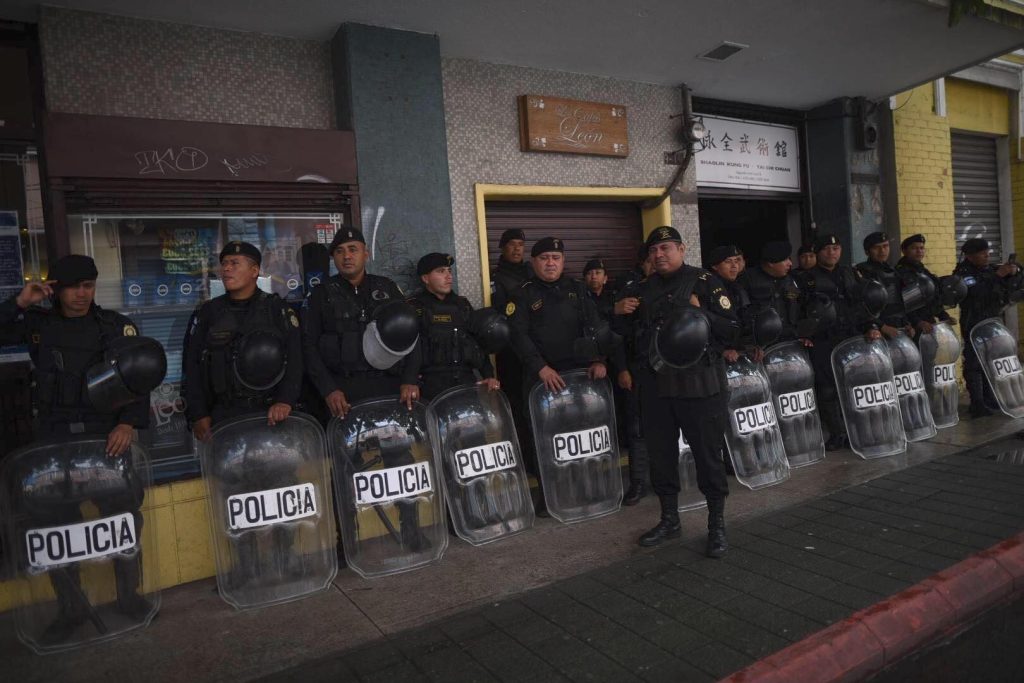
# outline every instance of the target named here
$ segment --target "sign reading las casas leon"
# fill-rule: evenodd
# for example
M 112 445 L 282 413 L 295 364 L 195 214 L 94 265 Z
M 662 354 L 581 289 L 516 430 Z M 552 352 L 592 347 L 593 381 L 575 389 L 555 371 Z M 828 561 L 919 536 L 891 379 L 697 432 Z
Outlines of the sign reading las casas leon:
M 707 129 L 704 137 L 695 145 L 698 185 L 705 186 L 792 192 L 800 192 L 800 161 L 797 131 L 795 127 L 704 115 L 697 115 Z
M 556 152 L 625 157 L 629 154 L 626 110 L 625 106 L 534 95 L 523 95 L 518 97 L 521 151 Z

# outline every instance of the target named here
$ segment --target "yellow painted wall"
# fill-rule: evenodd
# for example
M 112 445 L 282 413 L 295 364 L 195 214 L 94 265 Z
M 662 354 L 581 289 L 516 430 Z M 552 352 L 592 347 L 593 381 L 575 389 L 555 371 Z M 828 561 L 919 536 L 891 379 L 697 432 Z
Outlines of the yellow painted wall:
M 1010 128 L 1010 103 L 1008 90 L 996 87 L 948 77 L 946 81 L 946 99 L 949 125 L 951 129 L 1002 135 L 1008 135 Z

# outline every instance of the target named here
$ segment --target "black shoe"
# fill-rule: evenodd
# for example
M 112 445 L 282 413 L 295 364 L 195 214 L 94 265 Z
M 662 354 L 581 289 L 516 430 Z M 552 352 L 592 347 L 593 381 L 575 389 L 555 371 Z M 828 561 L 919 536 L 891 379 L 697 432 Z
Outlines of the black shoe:
M 145 620 L 153 609 L 153 605 L 143 597 L 137 593 L 133 593 L 123 598 L 119 596 L 117 602 L 117 609 L 134 621 L 139 622 Z
M 641 499 L 648 495 L 649 491 L 647 485 L 642 482 L 632 482 L 623 499 L 623 504 L 627 506 L 633 506 L 639 503 Z
M 844 434 L 837 434 L 831 436 L 825 443 L 825 447 L 826 451 L 836 451 L 847 447 L 848 443 L 848 437 Z
M 59 615 L 44 631 L 39 639 L 40 644 L 45 645 L 57 645 L 66 642 L 74 633 L 87 619 L 86 615 L 82 614 L 74 614 L 70 615 Z
M 681 529 L 678 514 L 673 518 L 664 514 L 657 525 L 639 537 L 639 545 L 646 547 L 652 547 L 660 544 L 666 540 L 678 538 L 681 536 Z
M 724 511 L 724 499 L 708 500 L 708 536 L 706 550 L 707 558 L 720 559 L 725 555 L 729 547 L 725 532 Z
M 994 414 L 983 402 L 972 402 L 969 409 L 969 413 L 972 418 L 977 418 L 990 416 Z

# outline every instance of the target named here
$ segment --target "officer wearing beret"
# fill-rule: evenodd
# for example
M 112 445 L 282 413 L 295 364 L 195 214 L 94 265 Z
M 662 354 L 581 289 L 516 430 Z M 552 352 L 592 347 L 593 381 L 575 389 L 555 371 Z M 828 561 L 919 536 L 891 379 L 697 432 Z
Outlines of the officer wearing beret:
M 604 261 L 598 258 L 589 260 L 585 265 L 583 271 L 583 277 L 589 296 L 594 302 L 602 318 L 607 321 L 611 321 L 612 309 L 614 304 L 613 295 L 607 286 L 608 276 Z
M 955 322 L 942 305 L 938 295 L 940 288 L 938 279 L 924 264 L 926 238 L 920 234 L 915 234 L 903 240 L 900 244 L 902 255 L 896 266 L 896 270 L 903 277 L 925 275 L 933 281 L 936 294 L 929 303 L 907 314 L 910 324 L 920 333 L 931 333 L 935 322 Z
M 802 273 L 798 283 L 803 293 L 804 315 L 810 317 L 815 296 L 821 296 L 828 300 L 835 311 L 836 322 L 826 325 L 819 325 L 810 338 L 813 345 L 810 353 L 815 372 L 815 391 L 821 417 L 830 434 L 825 446 L 830 451 L 845 447 L 848 442 L 845 425 L 842 416 L 831 359 L 831 352 L 837 344 L 853 334 L 863 333 L 867 339 L 879 339 L 881 334 L 860 303 L 860 286 L 863 279 L 859 272 L 853 268 L 839 263 L 842 256 L 842 247 L 836 235 L 826 234 L 819 236 L 815 243 L 816 266 Z
M 91 402 L 86 386 L 86 372 L 105 359 L 105 352 L 118 338 L 138 336 L 138 329 L 130 318 L 113 311 L 105 310 L 95 303 L 97 268 L 92 258 L 82 255 L 69 255 L 58 260 L 51 268 L 47 282 L 30 282 L 16 295 L 0 304 L 0 344 L 27 344 L 32 361 L 36 392 L 34 398 L 36 438 L 86 436 L 106 437 L 106 454 L 114 459 L 129 451 L 136 429 L 148 428 L 150 411 L 149 395 L 115 410 Z M 88 617 L 87 603 L 82 604 L 78 565 L 70 565 L 63 571 L 49 573 L 57 598 L 58 616 L 42 635 L 41 643 L 54 644 L 66 641 Z M 136 558 L 114 560 L 118 609 L 134 618 L 144 618 L 153 608 L 137 591 L 140 582 Z M 110 504 L 119 511 L 134 508 L 136 532 L 142 529 L 142 516 L 138 511 L 138 501 L 120 497 L 95 501 L 102 515 Z M 77 504 L 49 520 L 50 525 L 75 523 L 83 518 Z M 48 299 L 53 303 L 49 310 L 38 305 Z
M 266 411 L 268 424 L 273 425 L 286 419 L 298 401 L 302 386 L 303 370 L 301 336 L 298 317 L 278 295 L 265 293 L 257 287 L 262 261 L 261 251 L 248 242 L 233 241 L 226 244 L 219 255 L 221 280 L 226 293 L 198 305 L 188 325 L 184 347 L 183 380 L 187 415 L 197 440 L 208 441 L 213 426 L 229 418 L 254 411 Z
M 724 520 L 724 507 L 728 489 L 724 465 L 720 456 L 726 416 L 726 383 L 722 352 L 734 346 L 740 327 L 733 305 L 720 279 L 713 273 L 684 264 L 685 247 L 677 230 L 664 225 L 651 232 L 645 242 L 654 261 L 655 272 L 641 283 L 635 298 L 626 299 L 625 314 L 616 316 L 617 329 L 633 338 L 642 408 L 643 425 L 649 454 L 652 486 L 659 499 L 662 514 L 659 523 L 639 538 L 642 546 L 653 546 L 681 535 L 678 511 L 678 494 L 680 489 L 678 436 L 681 429 L 692 450 L 696 465 L 698 485 L 708 502 L 708 539 L 706 552 L 709 557 L 722 557 L 728 549 Z M 711 327 L 711 344 L 694 364 L 684 369 L 665 367 L 655 370 L 651 365 L 650 352 L 655 329 L 674 310 L 697 305 L 705 314 Z M 630 372 L 624 379 L 627 386 L 635 386 Z
M 1016 263 L 1005 263 L 997 266 L 990 263 L 990 245 L 985 239 L 973 238 L 965 241 L 961 249 L 962 259 L 955 268 L 954 274 L 960 276 L 967 286 L 968 294 L 960 304 L 961 322 L 961 333 L 963 338 L 965 382 L 970 396 L 970 413 L 972 417 L 981 417 L 993 414 L 990 406 L 997 405 L 970 339 L 970 330 L 981 321 L 993 317 L 1000 317 L 1012 291 L 1020 287 L 1019 279 L 1020 269 Z
M 816 254 L 813 243 L 804 243 L 798 250 L 798 264 L 797 271 L 808 271 L 816 265 Z
M 888 261 L 890 253 L 890 244 L 888 236 L 881 232 L 872 232 L 863 239 L 863 247 L 868 260 L 857 264 L 856 268 L 864 278 L 877 281 L 886 288 L 887 302 L 880 317 L 880 331 L 888 338 L 894 338 L 901 329 L 913 338 L 915 331 L 910 325 L 902 301 L 903 284 L 899 273 Z
M 403 359 L 387 370 L 379 370 L 370 365 L 363 352 L 363 334 L 378 308 L 392 301 L 404 302 L 405 298 L 398 286 L 389 278 L 368 273 L 365 266 L 370 256 L 362 232 L 354 228 L 341 228 L 335 235 L 328 250 L 339 273 L 313 289 L 302 305 L 302 335 L 305 365 L 308 376 L 326 403 L 331 415 L 344 417 L 354 402 L 372 398 L 394 395 L 411 407 L 412 402 L 419 399 L 419 388 L 412 365 Z
M 787 241 L 771 241 L 762 246 L 759 266 L 746 270 L 738 280 L 745 291 L 750 303 L 750 319 L 761 310 L 770 308 L 777 312 L 783 324 L 778 340 L 783 341 L 797 339 L 797 324 L 801 317 L 800 289 L 790 273 L 792 267 L 791 254 L 791 244 Z M 755 360 L 760 361 L 763 356 L 762 349 L 758 348 L 755 352 Z
M 750 303 L 749 296 L 739 280 L 740 276 L 744 269 L 744 259 L 741 251 L 734 245 L 722 245 L 714 248 L 709 255 L 707 267 L 718 276 L 732 304 L 732 309 L 741 322 L 741 333 L 734 341 L 733 345 L 723 350 L 722 355 L 727 362 L 735 362 L 744 343 L 749 341 L 749 326 L 745 324 L 744 313 Z
M 491 304 L 494 309 L 502 314 L 509 315 L 509 305 L 515 293 L 527 279 L 534 276 L 532 265 L 524 260 L 525 250 L 525 232 L 520 229 L 514 228 L 503 231 L 499 241 L 500 254 L 497 266 L 491 271 Z M 529 422 L 525 414 L 522 381 L 523 369 L 517 356 L 510 346 L 496 353 L 496 364 L 497 374 L 510 406 L 519 433 L 528 433 L 530 428 Z
M 415 372 L 420 379 L 422 399 L 429 401 L 446 389 L 462 384 L 480 383 L 492 390 L 498 389 L 499 385 L 488 355 L 470 332 L 473 309 L 469 301 L 454 292 L 451 267 L 456 260 L 448 254 L 431 253 L 422 257 L 416 265 L 423 289 L 406 300 L 414 308 L 420 323 L 419 349 L 409 356 L 410 373 Z

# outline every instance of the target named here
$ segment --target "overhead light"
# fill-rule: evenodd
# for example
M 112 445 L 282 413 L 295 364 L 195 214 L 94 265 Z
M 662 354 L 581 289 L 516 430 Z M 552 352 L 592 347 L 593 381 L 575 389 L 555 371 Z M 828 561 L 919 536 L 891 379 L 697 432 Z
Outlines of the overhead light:
M 749 48 L 749 45 L 725 41 L 718 46 L 704 53 L 698 55 L 698 58 L 719 62 L 724 61 L 744 49 Z

